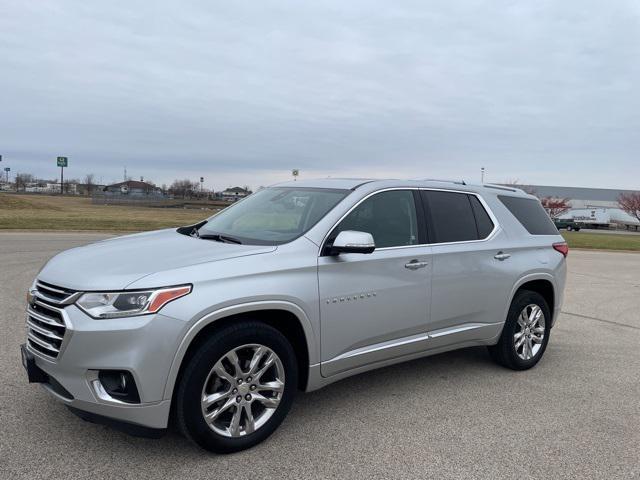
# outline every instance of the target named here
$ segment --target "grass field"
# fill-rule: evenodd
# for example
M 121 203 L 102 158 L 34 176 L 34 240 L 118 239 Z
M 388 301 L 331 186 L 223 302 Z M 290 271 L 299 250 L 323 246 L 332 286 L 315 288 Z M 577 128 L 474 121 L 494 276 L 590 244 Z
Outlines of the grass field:
M 90 199 L 85 197 L 65 197 L 53 196 L 0 194 L 0 229 L 68 230 L 123 231 L 139 231 L 186 225 L 195 223 L 216 213 L 217 209 L 158 208 L 102 205 L 93 205 Z
M 628 234 L 630 235 L 616 234 L 596 233 L 570 232 L 562 231 L 562 235 L 566 240 L 570 248 L 583 248 L 592 249 L 615 250 L 619 250 L 640 251 L 640 235 Z

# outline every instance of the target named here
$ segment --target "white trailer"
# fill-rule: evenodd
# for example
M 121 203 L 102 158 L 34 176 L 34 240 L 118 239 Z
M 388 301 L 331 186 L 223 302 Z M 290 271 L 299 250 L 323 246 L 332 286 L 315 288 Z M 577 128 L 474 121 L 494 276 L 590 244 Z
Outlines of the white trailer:
M 563 220 L 572 220 L 581 225 L 582 228 L 608 228 L 615 225 L 619 227 L 633 228 L 637 229 L 640 228 L 640 222 L 619 208 L 599 207 L 574 208 L 559 218 Z

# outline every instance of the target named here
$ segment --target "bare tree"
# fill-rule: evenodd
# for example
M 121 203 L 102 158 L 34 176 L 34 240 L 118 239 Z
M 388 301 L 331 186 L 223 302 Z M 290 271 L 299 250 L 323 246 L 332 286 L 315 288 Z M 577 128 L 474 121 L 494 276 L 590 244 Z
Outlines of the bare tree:
M 95 185 L 95 175 L 92 173 L 88 173 L 85 177 L 84 182 L 86 186 L 86 189 L 87 195 L 91 195 L 93 192 Z
M 621 209 L 633 217 L 640 221 L 640 192 L 632 192 L 627 194 L 621 193 L 618 198 L 618 203 Z
M 199 186 L 198 182 L 194 182 L 188 179 L 181 180 L 175 180 L 169 189 L 169 192 L 175 196 L 180 196 L 183 198 L 193 197 L 198 190 Z
M 26 185 L 35 181 L 35 177 L 31 174 L 23 173 L 18 173 L 15 178 L 16 192 L 21 191 L 26 191 Z
M 542 205 L 552 219 L 555 219 L 559 217 L 570 210 L 571 207 L 569 198 L 561 198 L 545 197 L 540 199 Z

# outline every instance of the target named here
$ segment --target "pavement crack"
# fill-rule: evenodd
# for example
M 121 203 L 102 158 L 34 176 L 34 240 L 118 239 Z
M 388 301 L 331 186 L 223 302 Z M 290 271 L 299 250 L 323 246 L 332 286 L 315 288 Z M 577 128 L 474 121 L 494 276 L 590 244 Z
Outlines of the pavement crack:
M 640 330 L 640 327 L 627 324 L 599 318 L 570 312 L 565 311 L 561 309 L 561 313 L 572 316 L 588 319 L 601 322 L 615 325 L 629 328 L 637 330 Z

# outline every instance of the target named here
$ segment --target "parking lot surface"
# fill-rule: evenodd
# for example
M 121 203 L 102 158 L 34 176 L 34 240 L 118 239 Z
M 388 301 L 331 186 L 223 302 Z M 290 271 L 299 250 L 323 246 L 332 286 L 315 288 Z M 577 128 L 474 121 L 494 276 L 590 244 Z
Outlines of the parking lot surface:
M 473 348 L 409 362 L 347 379 L 316 392 L 299 395 L 288 418 L 268 441 L 249 451 L 227 456 L 208 455 L 172 431 L 160 440 L 140 439 L 78 419 L 37 385 L 29 385 L 20 362 L 19 347 L 25 336 L 25 292 L 44 262 L 59 251 L 105 237 L 94 233 L 0 233 L 0 344 L 0 429 L 0 471 L 6 479 L 127 478 L 137 479 L 352 478 L 640 478 L 640 254 L 572 250 L 569 257 L 569 275 L 563 312 L 552 332 L 549 346 L 539 366 L 525 372 L 514 372 L 492 364 L 484 348 Z

